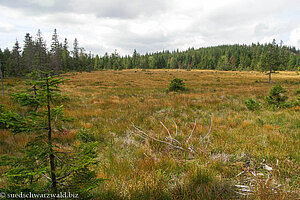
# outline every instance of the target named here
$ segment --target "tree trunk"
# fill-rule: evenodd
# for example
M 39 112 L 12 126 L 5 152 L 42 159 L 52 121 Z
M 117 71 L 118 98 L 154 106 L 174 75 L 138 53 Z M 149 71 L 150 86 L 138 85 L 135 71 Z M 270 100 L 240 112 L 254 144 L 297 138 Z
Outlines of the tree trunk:
M 52 147 L 52 133 L 51 120 L 51 116 L 50 99 L 50 91 L 49 86 L 48 73 L 46 78 L 47 96 L 47 102 L 48 120 L 48 144 L 50 153 L 49 157 L 50 159 L 51 177 L 52 187 L 54 194 L 57 194 L 57 183 L 55 171 L 55 163 L 54 159 L 55 159 Z M 56 200 L 56 197 L 55 198 Z
M 271 76 L 272 70 L 271 72 L 272 68 L 270 66 L 269 77 L 269 81 L 267 82 L 271 83 Z

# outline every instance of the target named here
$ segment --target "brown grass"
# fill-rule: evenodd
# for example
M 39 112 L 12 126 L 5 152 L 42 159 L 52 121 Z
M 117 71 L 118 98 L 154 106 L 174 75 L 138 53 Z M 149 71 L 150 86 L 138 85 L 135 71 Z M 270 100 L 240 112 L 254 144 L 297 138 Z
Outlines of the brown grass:
M 246 167 L 254 160 L 258 163 L 263 161 L 274 167 L 278 159 L 280 166 L 280 175 L 273 177 L 278 182 L 286 184 L 284 194 L 279 194 L 286 199 L 290 198 L 288 191 L 295 191 L 299 186 L 298 174 L 299 166 L 299 131 L 300 117 L 298 108 L 288 109 L 283 109 L 275 111 L 265 109 L 253 112 L 246 109 L 244 101 L 249 98 L 254 98 L 263 103 L 263 99 L 275 83 L 280 83 L 287 88 L 290 99 L 294 99 L 293 92 L 299 87 L 300 76 L 293 72 L 282 72 L 273 74 L 271 85 L 267 83 L 267 75 L 257 72 L 224 72 L 209 70 L 126 70 L 122 71 L 100 71 L 89 73 L 78 73 L 65 75 L 70 80 L 61 87 L 63 94 L 68 96 L 69 100 L 64 105 L 67 116 L 75 118 L 74 122 L 69 125 L 73 129 L 71 134 L 61 134 L 56 137 L 65 137 L 68 141 L 75 138 L 76 131 L 83 127 L 93 130 L 105 140 L 99 149 L 99 157 L 100 163 L 97 176 L 109 179 L 106 183 L 93 191 L 101 199 L 121 199 L 125 198 L 140 199 L 197 199 L 203 191 L 208 199 L 229 199 L 240 198 L 231 191 L 236 175 L 242 170 L 240 166 Z M 132 134 L 131 121 L 144 130 L 152 132 L 155 137 L 163 139 L 169 135 L 161 125 L 160 120 L 166 125 L 174 138 L 176 128 L 173 121 L 176 121 L 178 132 L 177 137 L 183 141 L 189 136 L 195 119 L 197 119 L 197 125 L 191 143 L 195 143 L 208 132 L 210 124 L 210 116 L 213 116 L 213 127 L 210 135 L 201 148 L 203 152 L 192 156 L 172 149 L 165 145 L 149 140 L 145 141 Z M 186 84 L 188 91 L 180 93 L 167 93 L 166 90 L 171 80 L 176 77 L 182 79 Z M 0 138 L 10 138 L 8 131 L 0 131 Z M 205 187 L 197 182 L 201 178 L 205 179 L 209 176 Z M 200 166 L 207 168 L 203 176 L 198 176 Z M 8 98 L 2 98 L 3 102 L 14 107 Z M 223 195 L 216 192 L 216 188 L 225 191 Z M 266 190 L 259 190 L 256 197 L 260 200 L 261 192 Z M 10 91 L 17 90 L 15 85 Z M 8 141 L 9 145 L 13 145 L 13 141 Z M 193 177 L 198 178 L 195 184 Z

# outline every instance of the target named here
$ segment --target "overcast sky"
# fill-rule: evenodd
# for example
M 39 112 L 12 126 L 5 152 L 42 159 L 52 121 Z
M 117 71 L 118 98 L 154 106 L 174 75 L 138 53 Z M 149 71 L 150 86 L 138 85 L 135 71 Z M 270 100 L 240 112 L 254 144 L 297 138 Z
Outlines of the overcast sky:
M 134 49 L 141 53 L 165 50 L 173 50 L 177 49 L 184 50 L 191 47 L 195 48 L 225 44 L 246 44 L 271 42 L 274 37 L 278 41 L 283 40 L 284 44 L 300 48 L 300 0 L 0 0 L 0 48 L 3 49 L 7 47 L 12 48 L 16 39 L 23 45 L 24 36 L 27 32 L 34 36 L 39 28 L 49 47 L 54 28 L 56 28 L 61 42 L 67 36 L 71 49 L 75 36 L 78 40 L 80 46 L 93 53 L 102 55 L 106 52 L 111 53 L 116 49 L 121 55 L 132 54 Z

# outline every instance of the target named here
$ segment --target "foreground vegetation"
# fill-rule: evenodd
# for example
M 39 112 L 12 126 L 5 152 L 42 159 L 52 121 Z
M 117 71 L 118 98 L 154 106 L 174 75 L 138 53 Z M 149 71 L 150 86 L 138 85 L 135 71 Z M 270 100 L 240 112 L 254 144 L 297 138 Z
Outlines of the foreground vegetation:
M 296 100 L 300 81 L 300 76 L 295 72 L 281 72 L 273 74 L 273 84 L 267 84 L 266 75 L 258 72 L 244 72 L 165 70 L 126 70 L 124 71 L 100 71 L 89 73 L 74 73 L 65 75 L 69 80 L 61 87 L 62 93 L 67 97 L 61 100 L 64 104 L 66 117 L 76 118 L 59 129 L 53 135 L 63 141 L 64 149 L 72 145 L 79 138 L 84 141 L 97 140 L 99 145 L 97 178 L 107 179 L 97 187 L 90 191 L 97 199 L 239 199 L 243 198 L 258 199 L 288 199 L 299 198 L 299 145 L 300 123 L 299 106 L 272 108 L 268 107 L 264 100 L 272 86 L 279 83 L 285 87 L 290 101 Z M 25 144 L 28 136 L 13 135 L 9 130 L 0 130 L 0 154 L 15 155 L 17 148 Z M 4 79 L 7 94 L 26 89 L 23 79 Z M 186 90 L 175 92 L 170 91 L 169 84 L 175 77 L 184 81 Z M 6 105 L 7 109 L 18 111 L 20 107 L 8 97 L 1 97 L 1 103 Z M 244 102 L 251 98 L 261 104 L 260 109 L 248 110 Z M 7 186 L 7 180 L 3 177 L 0 183 L 2 188 Z M 176 148 L 169 144 L 182 147 L 182 149 Z M 5 172 L 6 168 L 1 168 L 1 173 Z

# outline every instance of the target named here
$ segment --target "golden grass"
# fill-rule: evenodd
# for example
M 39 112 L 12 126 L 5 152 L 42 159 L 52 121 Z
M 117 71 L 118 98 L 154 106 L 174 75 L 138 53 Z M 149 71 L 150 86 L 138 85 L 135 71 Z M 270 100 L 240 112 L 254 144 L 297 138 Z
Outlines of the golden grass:
M 267 74 L 256 72 L 224 72 L 209 70 L 125 70 L 123 71 L 103 71 L 66 74 L 66 78 L 70 79 L 61 88 L 63 94 L 70 98 L 65 105 L 66 116 L 75 118 L 74 122 L 68 125 L 73 129 L 69 135 L 59 134 L 55 137 L 65 137 L 66 141 L 74 139 L 77 131 L 82 127 L 93 130 L 103 138 L 104 142 L 99 149 L 99 157 L 100 163 L 97 176 L 109 179 L 105 184 L 94 190 L 100 199 L 108 199 L 111 194 L 115 200 L 124 198 L 143 199 L 139 194 L 149 199 L 155 199 L 160 197 L 176 199 L 193 199 L 192 194 L 204 190 L 212 196 L 217 195 L 212 186 L 203 188 L 195 187 L 193 191 L 186 189 L 192 182 L 192 177 L 197 176 L 198 170 L 197 166 L 202 166 L 213 172 L 214 176 L 210 181 L 222 189 L 226 181 L 233 183 L 236 175 L 248 165 L 249 159 L 259 162 L 265 161 L 271 166 L 275 166 L 278 159 L 281 175 L 276 177 L 277 181 L 287 184 L 288 190 L 293 191 L 300 185 L 296 177 L 299 171 L 299 127 L 300 121 L 299 108 L 286 109 L 274 111 L 266 109 L 252 112 L 246 109 L 244 101 L 249 98 L 254 98 L 263 103 L 263 99 L 275 83 L 280 83 L 287 88 L 290 99 L 294 99 L 293 92 L 299 87 L 300 76 L 293 72 L 280 72 L 272 75 L 272 85 L 267 83 Z M 177 140 L 186 141 L 191 131 L 196 118 L 197 124 L 194 134 L 190 142 L 198 146 L 199 138 L 204 136 L 208 132 L 210 125 L 210 115 L 213 119 L 213 125 L 211 133 L 201 148 L 203 152 L 192 156 L 172 149 L 165 145 L 149 140 L 144 141 L 132 133 L 131 121 L 144 130 L 151 132 L 157 138 L 163 139 L 169 135 L 159 122 L 165 123 L 174 138 L 176 133 L 175 121 L 177 125 Z M 166 89 L 171 81 L 175 77 L 183 79 L 189 91 L 179 93 L 167 93 Z M 9 138 L 8 132 L 0 130 L 1 138 Z M 218 198 L 238 198 L 233 193 Z M 8 98 L 2 98 L 4 103 L 14 107 Z M 147 196 L 148 191 L 156 191 L 153 195 Z M 17 90 L 16 85 L 9 90 Z

